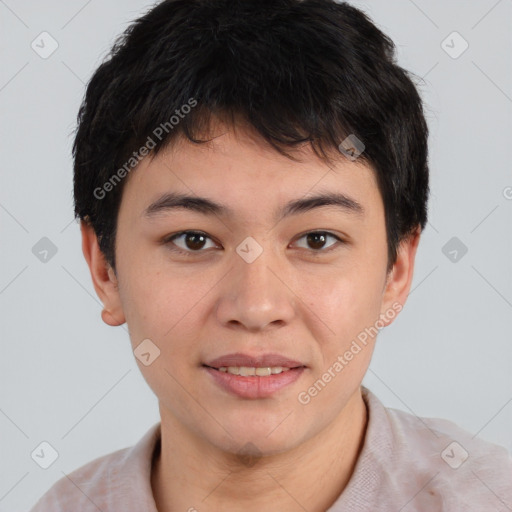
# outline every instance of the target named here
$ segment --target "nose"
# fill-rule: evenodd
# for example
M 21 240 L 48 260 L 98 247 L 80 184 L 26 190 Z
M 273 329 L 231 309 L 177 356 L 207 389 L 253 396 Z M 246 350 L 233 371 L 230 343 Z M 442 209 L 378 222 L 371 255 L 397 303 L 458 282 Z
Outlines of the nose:
M 283 326 L 289 323 L 296 313 L 296 304 L 297 298 L 293 291 L 293 280 L 289 273 L 283 271 L 284 262 L 278 262 L 279 258 L 269 249 L 265 249 L 257 259 L 249 263 L 236 253 L 233 254 L 234 267 L 222 282 L 216 310 L 218 319 L 224 326 L 241 328 L 252 332 L 268 330 L 271 326 L 276 327 Z

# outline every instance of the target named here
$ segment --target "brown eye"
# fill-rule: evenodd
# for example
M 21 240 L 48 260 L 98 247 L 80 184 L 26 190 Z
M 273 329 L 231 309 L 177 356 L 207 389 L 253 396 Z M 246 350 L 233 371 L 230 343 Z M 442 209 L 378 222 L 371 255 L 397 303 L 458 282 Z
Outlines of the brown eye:
M 189 248 L 193 250 L 198 250 L 202 248 L 205 244 L 206 237 L 204 235 L 195 233 L 189 233 L 185 235 L 185 245 Z
M 206 244 L 208 240 L 212 239 L 203 233 L 192 231 L 186 231 L 177 234 L 168 239 L 166 243 L 172 243 L 178 247 L 177 251 L 188 252 L 205 252 L 201 250 L 204 249 Z M 215 244 L 211 245 L 215 247 Z
M 321 233 L 311 233 L 307 235 L 307 242 L 311 248 L 316 249 L 322 249 L 326 242 L 326 238 L 325 234 Z
M 315 232 L 311 232 L 304 235 L 297 240 L 306 239 L 306 247 L 302 246 L 307 249 L 310 249 L 317 252 L 325 251 L 322 252 L 327 252 L 327 250 L 336 245 L 336 241 L 342 243 L 341 239 L 335 235 L 331 233 L 320 231 Z M 334 239 L 335 241 L 329 245 L 326 246 L 327 240 L 330 238 Z

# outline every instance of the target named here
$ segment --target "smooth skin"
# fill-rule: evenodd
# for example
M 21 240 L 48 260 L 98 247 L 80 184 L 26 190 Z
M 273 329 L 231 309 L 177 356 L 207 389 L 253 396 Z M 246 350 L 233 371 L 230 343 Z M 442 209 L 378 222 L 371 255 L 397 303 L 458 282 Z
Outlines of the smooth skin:
M 218 121 L 212 128 L 215 137 L 208 144 L 194 144 L 182 138 L 153 158 L 145 158 L 127 178 L 119 211 L 116 245 L 116 272 L 106 263 L 92 228 L 82 222 L 83 252 L 90 269 L 95 289 L 104 306 L 103 320 L 112 327 L 127 322 L 133 350 L 148 337 L 162 352 L 149 367 L 138 362 L 142 374 L 158 398 L 162 432 L 161 451 L 153 465 L 151 483 L 159 512 L 190 511 L 325 511 L 336 500 L 349 481 L 363 443 L 368 418 L 360 387 L 370 362 L 376 336 L 306 405 L 297 398 L 320 378 L 362 331 L 382 319 L 386 326 L 393 321 L 386 312 L 405 303 L 411 285 L 416 251 L 420 236 L 419 229 L 399 246 L 398 259 L 388 274 L 384 206 L 372 169 L 341 154 L 329 165 L 317 158 L 308 144 L 294 150 L 295 162 L 278 153 L 249 128 L 238 125 L 236 130 Z M 202 366 L 207 361 L 236 351 L 255 356 L 274 352 L 302 362 L 307 367 L 297 381 L 265 399 L 243 399 L 221 389 Z M 233 215 L 207 214 L 181 209 L 170 209 L 149 217 L 143 211 L 167 191 L 205 197 L 230 208 Z M 362 205 L 363 213 L 332 206 L 319 207 L 276 220 L 276 212 L 287 202 L 322 192 L 342 193 Z M 235 250 L 249 236 L 263 248 L 261 256 L 248 264 Z M 208 238 L 187 240 L 185 235 L 170 241 L 171 236 L 187 230 L 202 231 Z M 322 243 L 305 235 L 313 230 L 333 233 Z

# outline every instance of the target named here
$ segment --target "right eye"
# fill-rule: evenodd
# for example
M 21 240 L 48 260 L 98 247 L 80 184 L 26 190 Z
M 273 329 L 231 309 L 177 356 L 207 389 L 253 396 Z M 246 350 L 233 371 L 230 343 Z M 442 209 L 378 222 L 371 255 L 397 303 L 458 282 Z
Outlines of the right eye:
M 175 234 L 165 239 L 164 243 L 169 246 L 170 250 L 178 253 L 185 254 L 188 256 L 194 253 L 206 252 L 202 250 L 205 246 L 206 240 L 213 240 L 203 232 L 190 230 L 188 231 L 183 231 Z M 179 248 L 172 247 L 171 245 L 177 246 Z M 180 243 L 184 245 L 179 245 Z

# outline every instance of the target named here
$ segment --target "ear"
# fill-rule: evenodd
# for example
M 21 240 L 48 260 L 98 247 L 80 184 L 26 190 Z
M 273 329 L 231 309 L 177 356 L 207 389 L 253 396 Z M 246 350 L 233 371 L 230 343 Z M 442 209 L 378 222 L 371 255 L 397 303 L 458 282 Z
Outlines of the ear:
M 125 322 L 125 318 L 119 293 L 117 277 L 114 270 L 106 260 L 104 255 L 100 249 L 95 231 L 90 224 L 82 220 L 80 224 L 82 239 L 82 250 L 85 258 L 90 270 L 93 283 L 96 292 L 103 304 L 104 308 L 101 314 L 103 321 L 107 324 L 113 326 L 117 326 L 121 325 Z
M 419 226 L 410 236 L 402 241 L 398 248 L 396 261 L 388 274 L 383 294 L 380 317 L 384 325 L 390 325 L 396 316 L 396 313 L 401 311 L 407 299 L 412 282 L 416 252 L 419 244 L 421 230 Z M 389 314 L 392 309 L 393 315 Z

